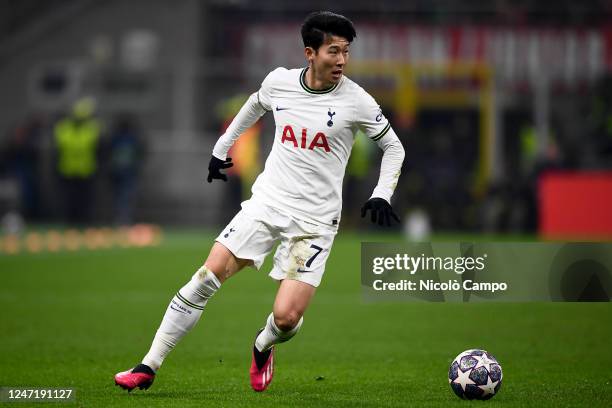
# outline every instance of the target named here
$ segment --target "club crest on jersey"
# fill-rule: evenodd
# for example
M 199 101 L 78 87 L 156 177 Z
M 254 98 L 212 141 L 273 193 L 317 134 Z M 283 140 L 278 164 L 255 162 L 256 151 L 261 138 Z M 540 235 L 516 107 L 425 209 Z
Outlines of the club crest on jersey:
M 231 227 L 230 228 L 229 233 L 228 231 L 225 235 L 224 233 L 224 238 L 228 238 L 231 233 L 235 231 L 235 229 Z
M 332 127 L 333 125 L 333 117 L 336 113 L 331 111 L 331 108 L 329 108 L 328 114 L 330 118 L 327 124 L 328 127 Z
M 313 150 L 316 148 L 322 148 L 326 152 L 330 152 L 331 149 L 329 147 L 326 135 L 322 132 L 317 132 L 312 140 L 307 144 L 307 129 L 303 128 L 302 127 L 301 138 L 299 145 L 297 139 L 296 139 L 294 131 L 291 125 L 286 125 L 283 130 L 281 140 L 281 144 L 287 142 L 293 145 L 294 148 L 300 148 L 304 149 Z

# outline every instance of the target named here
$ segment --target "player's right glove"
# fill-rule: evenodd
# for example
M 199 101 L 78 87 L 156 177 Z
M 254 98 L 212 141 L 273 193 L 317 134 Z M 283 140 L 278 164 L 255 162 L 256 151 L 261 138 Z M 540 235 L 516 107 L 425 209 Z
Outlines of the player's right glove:
M 371 210 L 371 219 L 372 223 L 377 223 L 382 226 L 385 222 L 387 226 L 391 226 L 391 218 L 395 219 L 398 223 L 400 222 L 399 218 L 393 211 L 392 207 L 387 201 L 382 198 L 375 197 L 368 200 L 362 208 L 361 211 L 361 218 L 365 217 L 368 209 Z
M 210 160 L 208 168 L 209 172 L 207 179 L 208 183 L 211 183 L 213 179 L 219 179 L 227 182 L 227 175 L 220 172 L 220 170 L 229 168 L 233 166 L 232 159 L 228 157 L 226 160 L 219 159 L 213 155 Z

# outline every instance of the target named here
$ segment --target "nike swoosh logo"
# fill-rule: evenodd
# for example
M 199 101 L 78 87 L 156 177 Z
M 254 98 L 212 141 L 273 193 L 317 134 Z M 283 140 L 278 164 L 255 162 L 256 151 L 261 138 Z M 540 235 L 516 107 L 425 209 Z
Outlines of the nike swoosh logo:
M 296 272 L 297 271 L 299 273 L 305 273 L 314 272 L 311 270 L 305 270 L 301 268 L 297 268 Z
M 186 314 L 187 314 L 186 312 L 179 309 L 173 307 L 173 305 L 170 305 L 170 308 L 181 313 Z
M 276 109 L 276 111 L 288 110 L 290 108 L 281 108 L 277 106 Z

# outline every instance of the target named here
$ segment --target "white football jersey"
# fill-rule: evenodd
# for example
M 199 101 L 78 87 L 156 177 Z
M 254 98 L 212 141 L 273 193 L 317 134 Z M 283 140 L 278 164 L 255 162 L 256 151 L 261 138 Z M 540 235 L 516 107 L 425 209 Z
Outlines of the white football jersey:
M 265 164 L 265 168 L 252 187 L 253 199 L 288 212 L 299 219 L 332 226 L 339 222 L 342 203 L 342 182 L 357 129 L 361 129 L 373 141 L 381 140 L 389 131 L 391 126 L 374 99 L 363 89 L 344 75 L 339 83 L 326 90 L 313 90 L 306 85 L 305 76 L 307 68 L 293 69 L 278 68 L 266 76 L 257 94 L 259 103 L 264 109 L 273 113 L 275 122 L 275 134 L 273 146 Z M 389 186 L 391 193 L 396 186 Z M 395 139 L 395 134 L 390 132 Z

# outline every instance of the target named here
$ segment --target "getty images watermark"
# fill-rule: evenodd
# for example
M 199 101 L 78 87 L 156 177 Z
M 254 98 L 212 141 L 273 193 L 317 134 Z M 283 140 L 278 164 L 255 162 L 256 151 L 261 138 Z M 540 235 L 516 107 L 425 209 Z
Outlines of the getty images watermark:
M 372 262 L 372 272 L 376 275 L 381 275 L 388 271 L 404 271 L 414 276 L 418 271 L 424 272 L 451 271 L 460 276 L 467 271 L 485 271 L 487 254 L 478 257 L 462 256 L 455 257 L 427 256 L 423 253 L 419 256 L 412 256 L 404 252 L 403 254 L 395 254 L 395 257 L 375 257 Z M 494 292 L 507 290 L 508 286 L 507 282 L 476 282 L 470 279 L 461 280 L 453 278 L 443 282 L 432 279 L 423 278 L 415 280 L 403 279 L 397 282 L 386 282 L 382 279 L 376 279 L 371 286 L 378 291 L 390 290 L 425 291 L 447 291 L 451 290 L 486 291 Z
M 361 272 L 362 291 L 366 300 L 371 301 L 398 300 L 415 301 L 454 301 L 458 302 L 481 301 L 609 301 L 612 287 L 612 244 L 601 243 L 362 243 L 361 260 Z

